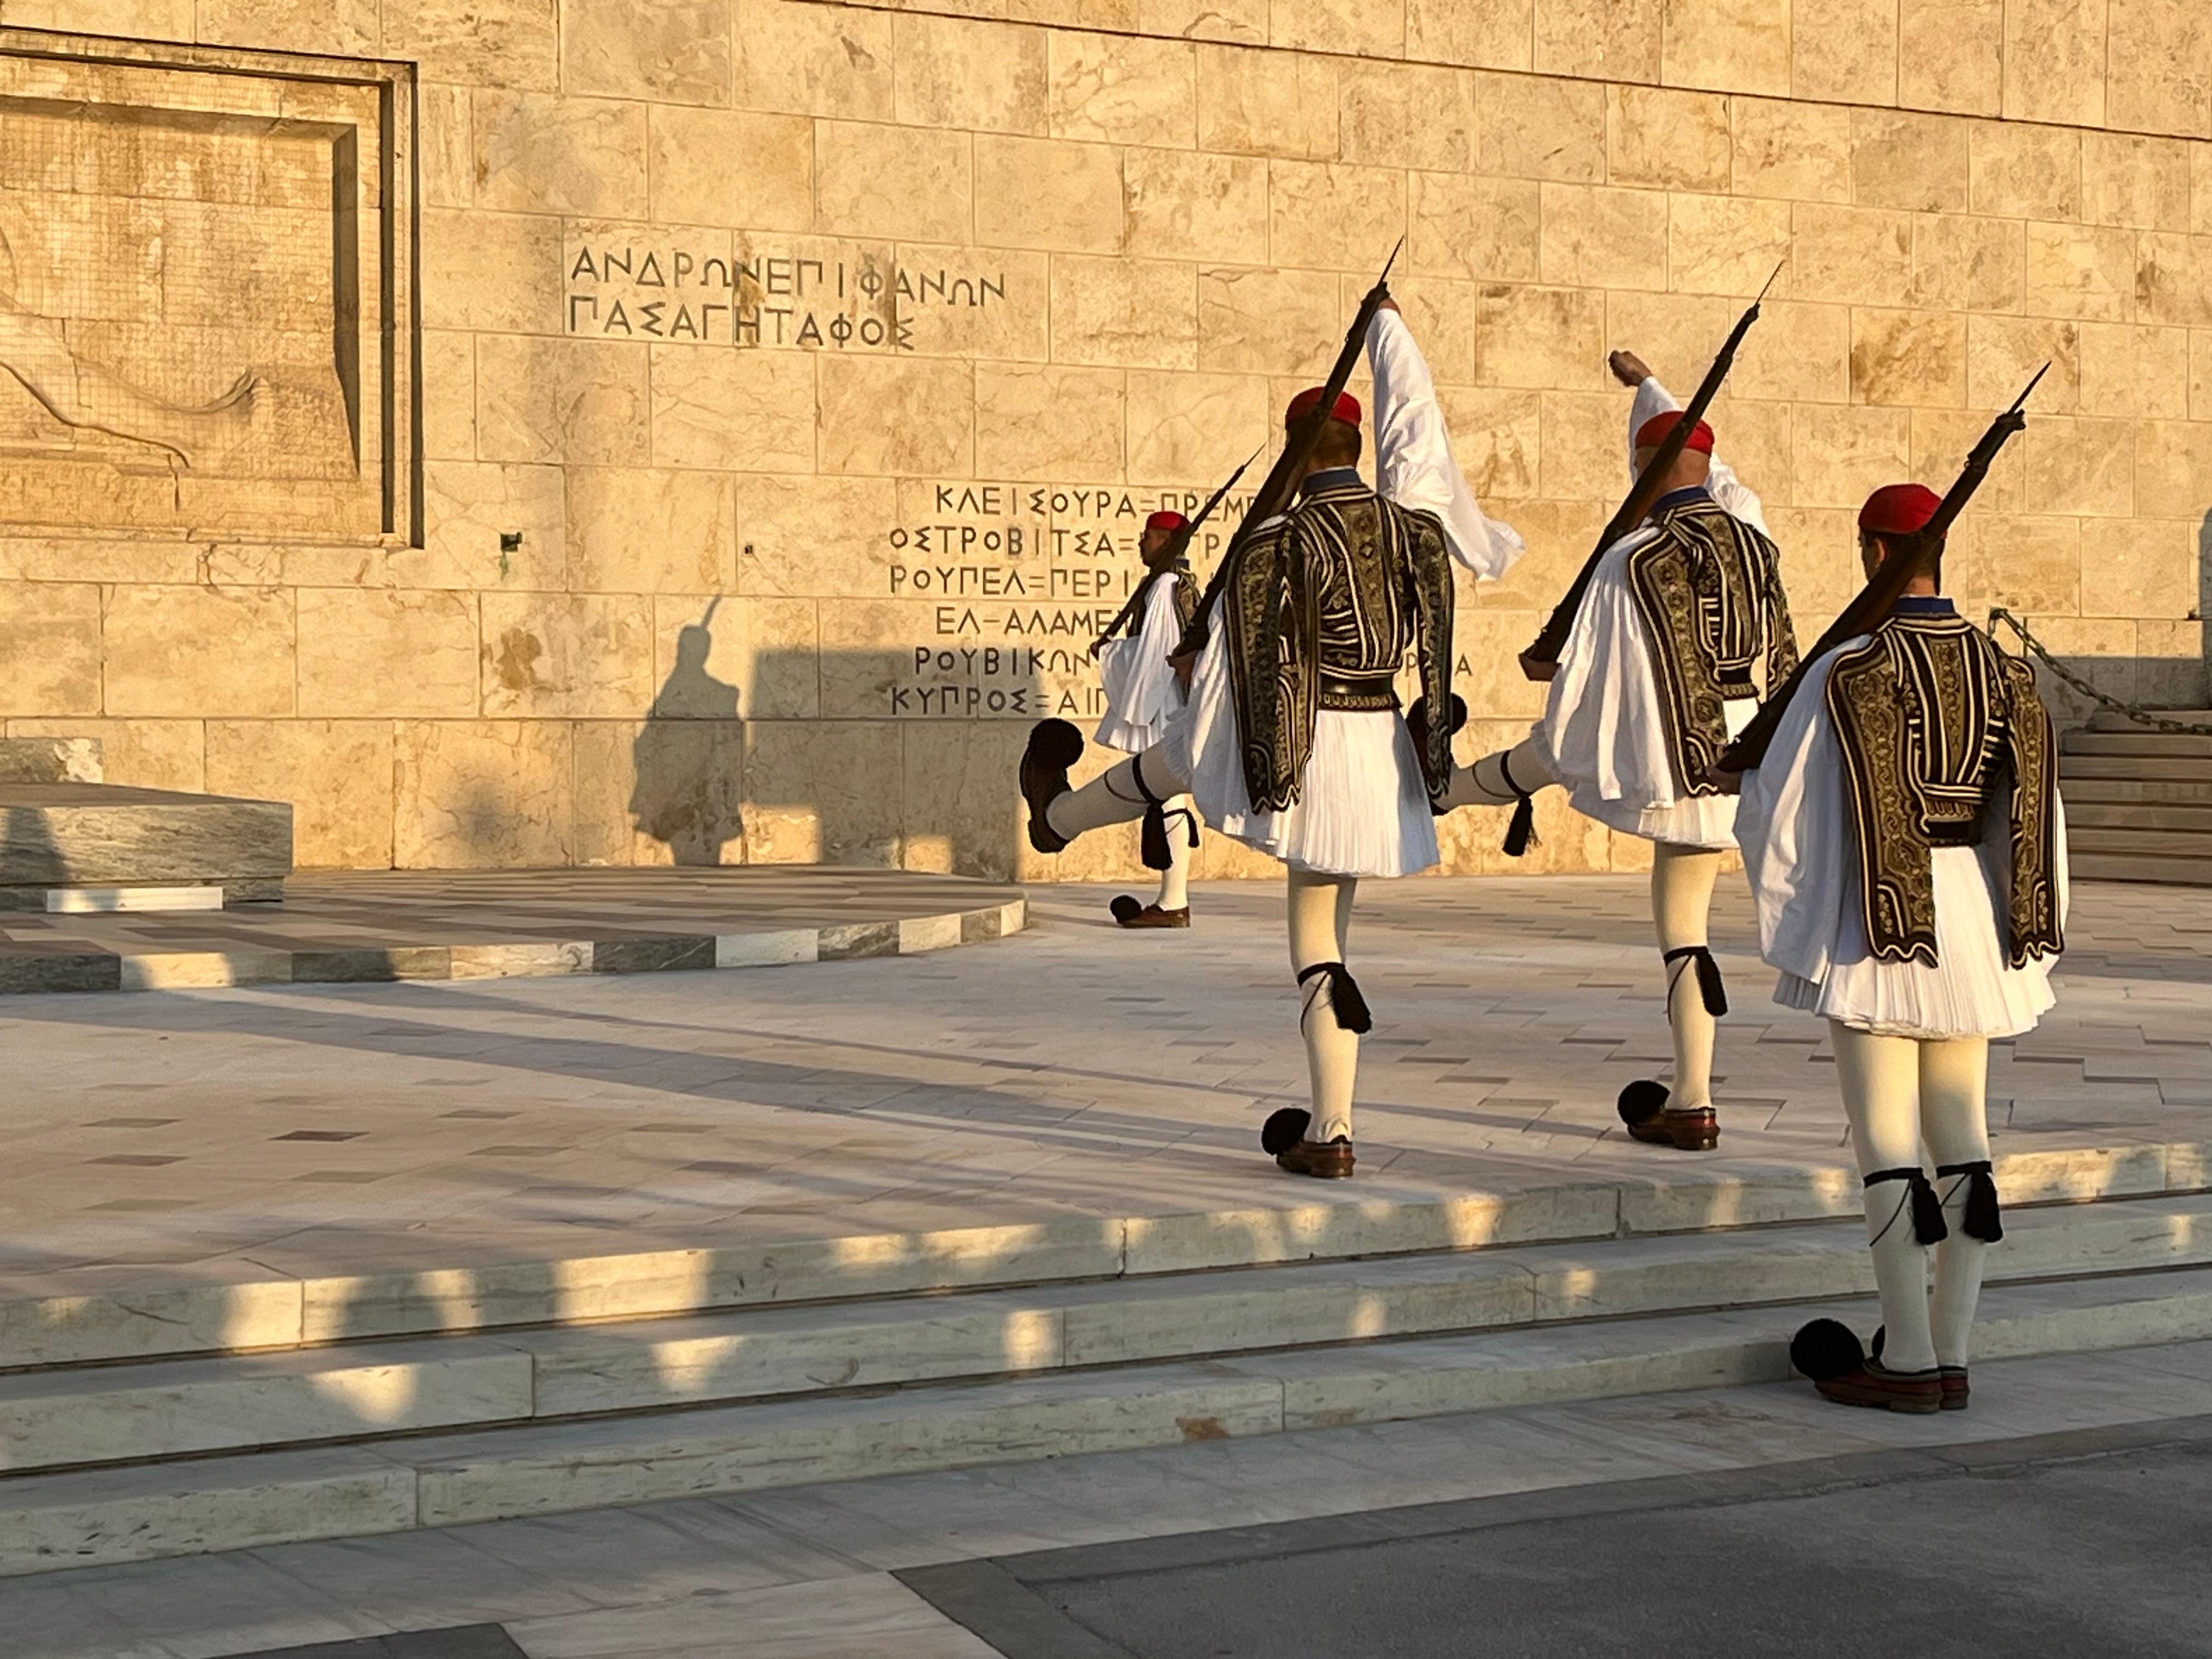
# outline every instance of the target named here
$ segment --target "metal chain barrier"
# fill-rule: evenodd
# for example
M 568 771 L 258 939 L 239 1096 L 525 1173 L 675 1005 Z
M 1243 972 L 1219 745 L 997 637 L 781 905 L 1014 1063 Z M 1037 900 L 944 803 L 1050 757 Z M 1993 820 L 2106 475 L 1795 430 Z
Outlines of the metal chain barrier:
M 2028 652 L 2072 689 L 2130 721 L 2164 733 L 2212 737 L 2212 725 L 2181 721 L 2148 711 L 2138 705 L 2125 702 L 2106 693 L 2063 665 L 2032 634 L 2025 622 L 2003 607 L 1993 607 L 1989 614 L 1992 627 L 2000 621 L 2011 629 Z

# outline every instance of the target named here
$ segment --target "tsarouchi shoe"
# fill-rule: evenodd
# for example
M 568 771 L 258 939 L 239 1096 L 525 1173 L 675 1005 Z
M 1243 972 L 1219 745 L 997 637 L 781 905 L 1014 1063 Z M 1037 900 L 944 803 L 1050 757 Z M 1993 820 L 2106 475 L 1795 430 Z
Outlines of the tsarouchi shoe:
M 1119 927 L 1132 929 L 1187 928 L 1190 926 L 1190 912 L 1188 906 L 1174 909 L 1164 909 L 1156 903 L 1146 904 L 1128 895 L 1120 895 L 1112 901 L 1109 908 Z
M 1836 1403 L 1918 1414 L 1934 1413 L 1943 1408 L 1943 1386 L 1938 1369 L 1908 1373 L 1891 1370 L 1878 1360 L 1869 1358 L 1860 1367 L 1836 1377 L 1815 1380 L 1819 1394 Z
M 1303 1139 L 1276 1154 L 1277 1164 L 1287 1172 L 1322 1179 L 1348 1178 L 1354 1173 L 1355 1161 L 1352 1143 L 1341 1135 L 1325 1144 Z
M 1946 1411 L 1958 1411 L 1968 1409 L 1970 1405 L 1970 1393 L 1967 1367 L 1964 1366 L 1942 1365 L 1938 1367 L 1941 1389 L 1941 1408 Z
M 1717 1110 L 1710 1106 L 1680 1109 L 1668 1105 L 1668 1090 L 1654 1080 L 1635 1080 L 1623 1088 L 1617 1100 L 1617 1112 L 1632 1139 L 1649 1144 L 1669 1146 L 1683 1151 L 1708 1151 L 1716 1149 L 1719 1135 Z
M 1029 811 L 1028 836 L 1032 847 L 1041 854 L 1057 854 L 1069 842 L 1050 827 L 1048 814 L 1051 803 L 1070 789 L 1067 774 L 1083 752 L 1084 741 L 1079 730 L 1065 720 L 1048 719 L 1033 726 L 1019 767 L 1019 785 Z

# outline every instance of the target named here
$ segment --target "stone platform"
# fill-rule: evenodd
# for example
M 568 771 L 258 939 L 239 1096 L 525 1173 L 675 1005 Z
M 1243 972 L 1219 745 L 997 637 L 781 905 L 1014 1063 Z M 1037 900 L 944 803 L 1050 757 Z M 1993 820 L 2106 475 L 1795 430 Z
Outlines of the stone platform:
M 745 868 L 349 872 L 295 876 L 282 906 L 246 911 L 0 915 L 0 992 L 163 989 L 276 983 L 493 978 L 742 967 L 913 953 L 1012 933 L 1024 925 L 1020 890 L 953 877 L 872 869 L 769 866 Z
M 184 885 L 221 887 L 226 905 L 281 900 L 293 869 L 293 811 L 285 803 L 71 780 L 40 782 L 0 782 L 0 910 L 46 908 L 47 892 L 54 889 Z

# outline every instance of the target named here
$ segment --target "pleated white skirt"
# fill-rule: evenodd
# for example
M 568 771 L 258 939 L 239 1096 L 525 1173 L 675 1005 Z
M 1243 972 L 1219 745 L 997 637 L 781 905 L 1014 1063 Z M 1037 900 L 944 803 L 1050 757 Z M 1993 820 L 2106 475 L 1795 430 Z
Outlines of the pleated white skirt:
M 2001 948 L 1994 895 L 1986 867 L 1977 848 L 1936 848 L 1930 855 L 1939 965 L 1881 961 L 1871 957 L 1855 881 L 1845 896 L 1832 966 L 1818 983 L 1786 970 L 1780 977 L 1774 1000 L 1784 1006 L 1813 1012 L 1874 1034 L 1930 1040 L 1968 1036 L 2008 1036 L 2031 1030 L 2056 1000 L 2049 983 L 2051 963 L 2046 959 L 2014 970 L 2006 964 Z
M 1295 867 L 1320 873 L 1358 877 L 1395 877 L 1416 873 L 1436 866 L 1440 857 L 1433 818 L 1413 742 L 1399 711 L 1321 711 L 1316 717 L 1313 751 L 1304 773 L 1298 800 L 1283 812 L 1255 811 L 1247 789 L 1220 622 L 1217 615 L 1207 646 L 1195 667 L 1188 705 L 1169 722 L 1166 757 L 1188 781 L 1200 813 L 1212 828 Z
M 1127 752 L 1138 753 L 1164 740 L 1170 720 L 1184 702 L 1168 658 L 1181 634 L 1175 611 L 1173 581 L 1164 580 L 1154 586 L 1136 632 L 1106 644 L 1099 654 L 1099 670 L 1108 709 L 1093 734 L 1097 743 Z

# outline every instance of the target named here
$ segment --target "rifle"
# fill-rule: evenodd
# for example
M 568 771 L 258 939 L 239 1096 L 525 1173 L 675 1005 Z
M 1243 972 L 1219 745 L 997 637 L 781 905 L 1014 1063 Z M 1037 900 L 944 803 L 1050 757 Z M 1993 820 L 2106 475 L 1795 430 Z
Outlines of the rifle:
M 1252 456 L 1240 465 L 1209 498 L 1194 517 L 1174 533 L 1162 554 L 1161 568 L 1171 568 L 1175 562 L 1183 558 L 1198 530 L 1238 481 L 1261 451 L 1255 449 Z M 1091 653 L 1094 656 L 1131 621 L 1148 592 L 1153 571 L 1139 582 L 1126 604 L 1091 644 Z
M 1581 602 L 1607 549 L 1641 522 L 1659 495 L 1659 483 L 1671 467 L 1730 370 L 1737 349 L 1760 312 L 1760 305 L 1783 266 L 1779 263 L 1758 295 L 1740 318 L 1709 368 L 1692 399 L 1636 478 L 1622 503 L 1609 520 L 1565 596 L 1555 607 L 1535 641 L 1521 656 L 1525 671 L 1530 664 L 1556 664 L 1565 646 Z
M 2024 387 L 2013 405 L 1996 417 L 1970 452 L 1959 475 L 1923 528 L 1897 540 L 1889 556 L 1812 647 L 1779 690 L 1769 696 L 1752 720 L 1715 763 L 1714 771 L 1737 775 L 1759 766 L 1785 710 L 1815 662 L 1843 641 L 1873 631 L 1887 615 L 1986 477 L 1990 466 L 2010 437 L 2025 428 L 2024 403 L 2051 365 L 2047 362 Z
M 1389 295 L 1386 277 L 1404 243 L 1401 236 L 1372 288 L 1364 295 L 1326 383 L 1318 405 L 1287 432 L 1285 445 L 1269 474 L 1259 487 L 1208 582 L 1192 621 L 1173 655 L 1177 658 L 1194 655 L 1206 643 L 1208 617 L 1237 554 L 1262 524 L 1283 512 L 1303 475 L 1330 412 L 1349 380 L 1372 320 Z

